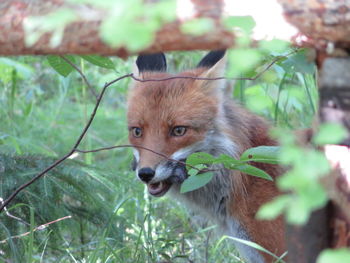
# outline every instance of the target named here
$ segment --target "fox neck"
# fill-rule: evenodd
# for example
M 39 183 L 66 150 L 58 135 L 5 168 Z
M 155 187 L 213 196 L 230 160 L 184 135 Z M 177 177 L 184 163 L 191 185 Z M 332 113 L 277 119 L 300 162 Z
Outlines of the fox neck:
M 255 215 L 260 205 L 270 200 L 278 194 L 278 192 L 274 184 L 265 180 L 254 178 L 248 175 L 244 175 L 237 171 L 228 170 L 223 168 L 216 171 L 214 176 L 210 183 L 201 188 L 194 191 L 183 194 L 179 193 L 179 185 L 174 185 L 169 193 L 186 204 L 196 213 L 197 211 L 216 224 L 220 229 L 223 234 L 255 242 L 268 249 L 273 249 L 275 253 L 283 251 L 283 241 L 279 240 L 275 241 L 275 236 L 268 243 L 266 238 L 269 234 L 258 236 L 255 227 L 259 225 L 263 228 L 269 229 L 273 232 L 276 228 L 282 228 L 283 222 L 279 219 L 276 227 L 276 222 L 256 221 Z M 255 147 L 261 145 L 273 145 L 277 144 L 268 136 L 268 125 L 260 118 L 229 102 L 225 102 L 218 115 L 214 130 L 210 131 L 211 135 L 206 138 L 208 147 L 205 151 L 215 156 L 223 154 L 238 158 L 243 151 L 251 147 Z M 236 242 L 234 242 L 241 255 L 249 262 L 267 262 L 271 260 L 268 256 L 264 257 L 254 249 Z M 265 170 L 274 178 L 279 172 L 277 166 L 273 167 L 266 165 L 257 165 L 261 169 Z M 266 194 L 260 194 L 264 190 Z M 276 247 L 282 247 L 276 251 Z M 260 193 L 258 197 L 256 193 Z

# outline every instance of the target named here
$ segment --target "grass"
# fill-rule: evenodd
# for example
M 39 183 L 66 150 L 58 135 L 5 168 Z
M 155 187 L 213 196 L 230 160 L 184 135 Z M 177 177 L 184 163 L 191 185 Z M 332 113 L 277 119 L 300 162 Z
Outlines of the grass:
M 215 227 L 209 223 L 203 225 L 196 215 L 189 215 L 183 206 L 165 197 L 157 199 L 149 197 L 142 184 L 138 182 L 130 169 L 131 149 L 117 149 L 112 151 L 76 155 L 36 183 L 22 192 L 8 208 L 10 213 L 27 221 L 27 225 L 2 213 L 0 217 L 0 240 L 11 239 L 0 243 L 0 261 L 7 262 L 150 262 L 242 262 L 235 252 L 229 239 L 220 240 L 215 235 Z M 48 65 L 44 57 L 19 57 L 0 61 L 0 180 L 0 197 L 6 198 L 10 192 L 70 149 L 84 126 L 94 105 L 94 100 L 76 71 L 66 78 L 58 76 Z M 234 97 L 249 107 L 277 124 L 295 128 L 309 126 L 315 109 L 317 95 L 313 76 L 284 70 L 282 65 L 276 65 L 269 74 L 256 81 L 237 81 L 233 93 Z M 124 80 L 109 88 L 90 130 L 82 143 L 81 150 L 115 145 L 127 142 L 127 135 L 125 111 L 126 91 L 130 80 Z M 95 67 L 81 60 L 80 66 L 89 80 L 98 91 L 104 83 L 130 71 L 133 59 L 125 61 L 114 59 L 116 71 Z M 169 66 L 173 69 L 192 67 L 194 61 L 199 61 L 202 52 L 184 53 L 169 54 Z M 9 238 L 68 215 L 73 217 L 53 224 L 44 229 L 33 232 L 22 238 Z

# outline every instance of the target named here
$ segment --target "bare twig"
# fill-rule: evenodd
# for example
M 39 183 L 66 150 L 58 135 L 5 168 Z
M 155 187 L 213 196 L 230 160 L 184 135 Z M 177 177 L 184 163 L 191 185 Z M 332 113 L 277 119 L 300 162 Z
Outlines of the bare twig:
M 76 142 L 72 148 L 68 153 L 45 169 L 30 180 L 26 183 L 22 185 L 18 188 L 4 201 L 0 207 L 0 212 L 2 212 L 5 207 L 14 199 L 17 194 L 30 185 L 40 178 L 48 172 L 57 166 L 73 154 L 81 142 L 83 138 L 87 132 L 95 116 L 104 94 L 107 88 L 116 82 L 122 79 L 132 76 L 132 74 L 126 74 L 110 82 L 105 84 L 97 99 L 94 109 L 88 121 L 79 137 Z
M 176 160 L 171 158 L 164 154 L 151 149 L 143 146 L 134 145 L 128 144 L 123 144 L 125 145 L 120 145 L 105 147 L 95 149 L 91 150 L 82 150 L 78 149 L 74 150 L 77 152 L 84 153 L 90 153 L 102 151 L 115 149 L 118 148 L 137 148 L 146 150 L 151 152 L 162 157 L 167 160 L 170 161 L 181 164 L 185 166 L 189 167 L 198 171 L 203 172 L 216 171 L 221 169 L 200 169 L 185 162 L 180 160 Z
M 7 210 L 6 205 L 4 208 L 5 214 L 9 217 L 14 219 L 26 225 L 31 225 L 25 221 L 21 218 L 17 217 L 13 215 Z M 0 196 L 0 203 L 3 204 L 4 202 L 4 201 Z
M 98 95 L 95 90 L 89 82 L 86 77 L 84 73 L 72 62 L 66 57 L 64 55 L 60 55 L 60 57 L 75 69 L 80 75 L 84 81 L 86 85 L 95 98 L 98 99 Z
M 164 81 L 174 79 L 183 79 L 206 80 L 220 80 L 224 79 L 231 80 L 255 80 L 265 73 L 269 69 L 277 62 L 281 59 L 286 57 L 296 52 L 296 50 L 294 50 L 288 54 L 284 56 L 277 57 L 270 63 L 259 73 L 255 77 L 249 78 L 228 78 L 224 77 L 212 78 L 192 77 L 188 76 L 174 76 L 165 78 L 157 79 L 140 79 L 134 76 L 132 73 L 124 75 L 110 82 L 105 84 L 102 90 L 98 96 L 94 109 L 88 121 L 79 137 L 74 145 L 69 152 L 38 174 L 26 183 L 22 185 L 18 188 L 4 201 L 2 203 L 0 207 L 0 213 L 4 210 L 9 203 L 16 197 L 16 195 L 39 179 L 48 172 L 60 164 L 68 158 L 75 152 L 87 153 L 88 152 L 95 152 L 104 150 L 108 150 L 116 148 L 127 147 L 133 147 L 145 149 L 161 156 L 169 160 L 178 162 L 186 165 L 184 162 L 176 160 L 170 159 L 165 155 L 161 153 L 155 152 L 155 151 L 141 146 L 123 145 L 102 148 L 94 150 L 88 151 L 78 150 L 78 147 L 88 130 L 95 116 L 102 99 L 105 92 L 108 87 L 122 79 L 130 77 L 136 81 L 142 82 L 157 81 Z M 91 87 L 84 74 L 72 63 L 68 60 L 62 57 L 64 59 L 79 72 L 88 86 Z M 190 166 L 191 168 L 198 169 Z
M 6 243 L 8 240 L 16 238 L 20 238 L 28 235 L 32 232 L 34 232 L 38 230 L 42 230 L 46 228 L 50 225 L 57 222 L 67 219 L 71 218 L 73 216 L 66 216 L 55 220 L 41 225 L 36 227 L 31 231 L 23 233 L 22 234 L 9 237 L 1 241 L 0 240 L 0 244 L 2 243 Z
M 131 76 L 131 78 L 137 81 L 142 82 L 160 81 L 164 81 L 176 79 L 182 79 L 203 80 L 213 80 L 211 81 L 220 80 L 249 80 L 253 81 L 257 79 L 261 76 L 267 71 L 277 62 L 283 58 L 285 58 L 297 52 L 297 50 L 294 50 L 284 56 L 279 56 L 272 60 L 263 70 L 253 77 L 240 77 L 230 78 L 224 77 L 208 78 L 204 77 L 184 76 L 174 76 L 163 78 L 153 79 L 147 78 L 149 79 L 143 79 L 139 78 L 134 75 Z
M 76 149 L 76 152 L 85 153 L 89 153 L 102 151 L 109 150 L 117 148 L 138 148 L 146 150 L 151 152 L 155 154 L 163 157 L 171 161 L 175 161 L 184 164 L 184 162 L 179 161 L 171 159 L 167 156 L 166 155 L 155 151 L 149 148 L 142 146 L 133 145 L 129 144 L 123 144 L 125 145 L 120 145 L 105 147 L 95 149 L 91 150 L 84 150 Z

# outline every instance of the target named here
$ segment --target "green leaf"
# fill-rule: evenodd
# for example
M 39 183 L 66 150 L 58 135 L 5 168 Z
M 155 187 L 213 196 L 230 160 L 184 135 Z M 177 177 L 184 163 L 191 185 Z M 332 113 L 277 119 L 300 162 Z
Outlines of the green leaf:
M 81 57 L 85 60 L 91 63 L 100 67 L 106 68 L 109 69 L 113 69 L 116 67 L 110 58 L 96 55 L 82 55 L 79 57 Z
M 307 203 L 306 201 L 299 198 L 300 199 L 294 202 L 290 202 L 289 206 L 286 212 L 286 217 L 288 222 L 292 224 L 299 225 L 305 224 L 307 221 L 309 217 L 312 210 L 308 207 Z
M 252 70 L 256 67 L 262 58 L 261 52 L 260 51 L 256 49 L 246 48 L 242 48 L 238 49 L 230 50 L 228 54 L 228 58 L 230 62 L 228 67 L 227 74 L 230 76 L 234 76 L 242 74 Z
M 186 160 L 186 164 L 190 166 L 195 166 L 201 164 L 212 164 L 215 159 L 213 156 L 207 153 L 203 152 L 198 152 L 190 155 Z
M 278 146 L 259 146 L 257 147 L 251 148 L 245 151 L 241 156 L 240 161 L 245 161 L 243 162 L 250 161 L 259 162 L 263 163 L 278 164 L 278 157 L 280 153 L 280 147 Z
M 230 29 L 233 27 L 234 28 L 239 28 L 244 31 L 248 33 L 252 31 L 256 24 L 254 20 L 251 16 L 229 16 L 231 17 L 226 17 L 223 22 L 226 27 Z
M 279 196 L 273 200 L 269 202 L 262 205 L 259 210 L 256 216 L 258 219 L 262 219 L 269 220 L 276 218 L 277 216 L 281 214 L 291 200 L 291 197 L 287 195 L 282 195 L 284 196 Z
M 272 181 L 273 181 L 272 177 L 269 175 L 264 171 L 258 168 L 247 164 L 242 164 L 244 165 L 239 165 L 235 166 L 235 169 L 247 174 Z
M 339 143 L 344 140 L 347 136 L 347 132 L 345 128 L 341 125 L 336 123 L 326 123 L 319 126 L 319 132 L 314 136 L 313 141 L 315 144 L 320 145 L 331 144 L 335 144 Z
M 119 47 L 123 46 L 133 52 L 140 51 L 153 43 L 157 30 L 160 29 L 163 24 L 172 20 L 175 18 L 175 1 L 161 1 L 158 3 L 144 3 L 140 0 L 130 0 L 128 1 L 114 1 L 109 11 L 109 13 L 103 21 L 100 28 L 100 35 L 103 41 L 113 47 Z
M 49 55 L 48 54 L 47 59 L 50 65 L 56 72 L 65 77 L 67 77 L 74 69 L 73 67 L 59 56 L 53 55 Z M 65 55 L 68 59 L 74 63 L 75 60 L 73 56 L 69 55 Z
M 293 71 L 310 74 L 313 74 L 315 71 L 315 64 L 307 59 L 306 50 L 302 49 L 297 52 L 297 53 L 293 55 L 288 57 L 287 59 L 282 61 L 281 63 L 276 63 L 279 65 L 283 68 L 286 72 Z
M 228 155 L 222 154 L 218 157 L 214 159 L 213 164 L 223 164 L 225 168 L 230 169 L 235 169 L 236 165 L 242 164 L 239 161 Z
M 341 248 L 337 249 L 326 249 L 322 251 L 317 259 L 317 263 L 350 263 L 350 249 L 348 248 Z
M 252 111 L 256 113 L 261 114 L 262 112 L 266 112 L 271 111 L 274 106 L 274 103 L 270 96 L 267 95 L 263 86 L 259 84 L 255 85 L 245 89 L 244 93 L 246 98 L 246 106 Z
M 188 177 L 182 184 L 180 189 L 180 193 L 184 193 L 189 192 L 195 190 L 204 186 L 208 183 L 210 182 L 214 175 L 213 172 L 207 172 L 205 173 L 199 174 L 192 176 Z
M 43 34 L 47 33 L 51 33 L 51 37 L 49 43 L 50 47 L 57 48 L 61 42 L 64 34 L 64 30 L 67 25 L 75 21 L 78 17 L 73 8 L 58 8 L 57 10 L 46 15 L 40 16 L 31 16 L 26 18 L 23 23 L 23 26 L 25 34 L 25 43 L 27 46 L 31 46 L 35 44 L 40 38 Z
M 197 164 L 199 165 L 195 165 L 194 168 L 189 168 L 188 173 L 190 176 L 194 176 L 198 174 L 199 172 L 200 171 L 206 168 L 207 167 L 203 164 Z
M 186 22 L 181 25 L 181 31 L 187 34 L 189 34 L 197 36 L 202 35 L 206 33 L 211 31 L 214 27 L 214 24 L 212 19 L 206 18 L 198 18 L 196 19 L 190 20 Z
M 277 39 L 273 39 L 268 41 L 267 40 L 263 40 L 259 42 L 260 49 L 261 48 L 266 50 L 269 52 L 275 52 L 280 53 L 284 51 L 288 48 L 290 44 L 289 42 Z

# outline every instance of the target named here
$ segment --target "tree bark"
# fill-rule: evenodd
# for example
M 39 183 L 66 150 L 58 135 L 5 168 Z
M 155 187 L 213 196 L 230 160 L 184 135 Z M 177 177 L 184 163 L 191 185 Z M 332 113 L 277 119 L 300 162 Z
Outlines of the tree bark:
M 69 4 L 62 0 L 1 0 L 0 5 L 0 55 L 51 54 L 65 54 L 69 53 L 80 54 L 90 54 L 113 55 L 124 57 L 133 54 L 124 47 L 112 48 L 104 43 L 99 36 L 99 28 L 104 17 L 104 12 L 88 5 Z M 261 10 L 257 12 L 246 6 L 244 12 L 236 12 L 242 10 L 242 6 L 240 2 L 235 3 L 229 0 L 178 0 L 178 4 L 182 4 L 177 20 L 164 26 L 156 35 L 154 43 L 145 49 L 136 53 L 150 53 L 162 51 L 203 49 L 220 49 L 234 47 L 235 43 L 233 33 L 222 25 L 221 20 L 223 14 L 238 15 L 251 15 L 257 22 L 271 19 L 272 11 L 274 23 L 278 28 L 285 24 L 284 18 L 272 10 Z M 329 50 L 334 47 L 348 48 L 350 44 L 350 0 L 339 1 L 331 0 L 316 1 L 312 0 L 263 0 L 267 3 L 277 1 L 283 5 L 285 19 L 296 26 L 300 32 L 298 37 L 293 34 L 288 35 L 283 39 L 292 41 L 297 45 L 311 46 L 321 50 Z M 58 47 L 50 48 L 49 41 L 52 34 L 46 33 L 31 47 L 25 45 L 25 34 L 22 26 L 28 17 L 46 15 L 62 7 L 71 8 L 79 14 L 79 21 L 67 25 L 62 42 Z M 197 17 L 212 18 L 216 29 L 200 36 L 194 36 L 182 33 L 180 27 L 185 22 Z M 278 29 L 268 26 L 262 34 L 267 34 Z M 180 12 L 189 13 L 185 18 L 180 16 Z M 253 5 L 258 3 L 251 0 L 245 0 Z M 187 10 L 193 7 L 191 11 Z
M 283 6 L 285 18 L 292 24 L 298 28 L 298 29 L 305 37 L 299 39 L 301 45 L 306 45 L 311 46 L 320 50 L 325 50 L 334 47 L 340 47 L 342 48 L 350 46 L 350 0 L 343 0 L 341 1 L 331 0 L 276 0 Z
M 85 5 L 69 5 L 64 3 L 64 0 L 38 0 L 34 1 L 22 0 L 2 0 L 0 4 L 0 55 L 55 54 L 89 54 L 112 55 L 125 57 L 131 54 L 125 47 L 113 48 L 102 42 L 99 36 L 99 27 L 104 16 L 104 12 Z M 223 10 L 223 0 L 192 0 L 192 3 L 195 8 L 189 17 L 184 20 L 177 19 L 176 21 L 165 25 L 156 35 L 154 43 L 149 47 L 141 52 L 146 52 L 150 53 L 162 51 L 181 50 L 208 49 L 222 49 L 230 47 L 234 44 L 234 36 L 220 22 L 221 15 Z M 23 26 L 27 18 L 31 16 L 39 16 L 46 15 L 62 7 L 66 7 L 71 8 L 80 14 L 79 21 L 68 25 L 65 29 L 63 39 L 61 43 L 58 47 L 50 47 L 49 43 L 51 34 L 45 34 L 33 45 L 29 47 L 25 45 L 25 35 Z M 215 25 L 215 30 L 201 36 L 194 36 L 182 33 L 180 29 L 181 25 L 186 21 L 200 17 L 212 18 Z M 94 17 L 93 21 L 89 17 L 91 12 Z

